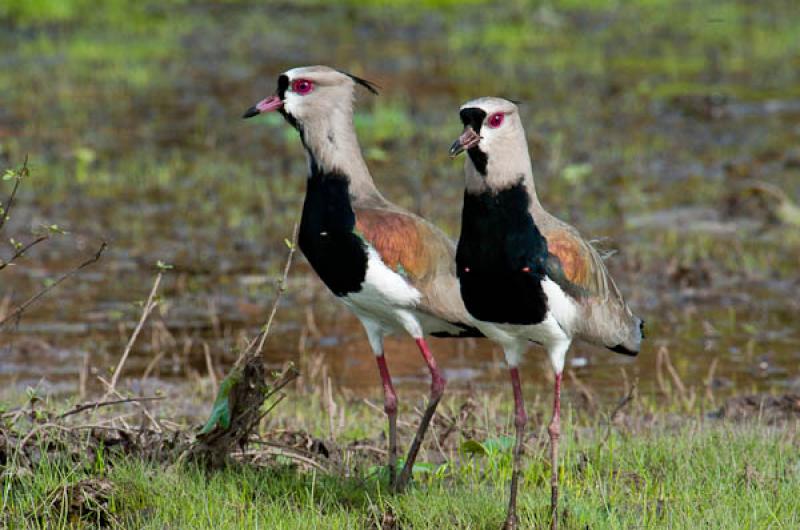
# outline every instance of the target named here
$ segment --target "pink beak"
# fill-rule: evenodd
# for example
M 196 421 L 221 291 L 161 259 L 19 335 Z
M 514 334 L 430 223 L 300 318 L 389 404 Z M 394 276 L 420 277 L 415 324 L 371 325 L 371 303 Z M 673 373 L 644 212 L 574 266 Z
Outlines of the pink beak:
M 455 157 L 464 151 L 476 146 L 480 142 L 481 138 L 474 130 L 471 126 L 466 126 L 462 134 L 452 145 L 449 152 L 451 157 Z
M 283 107 L 284 103 L 276 94 L 260 101 L 255 105 L 251 107 L 244 113 L 243 118 L 249 118 L 262 113 L 265 113 L 277 110 Z

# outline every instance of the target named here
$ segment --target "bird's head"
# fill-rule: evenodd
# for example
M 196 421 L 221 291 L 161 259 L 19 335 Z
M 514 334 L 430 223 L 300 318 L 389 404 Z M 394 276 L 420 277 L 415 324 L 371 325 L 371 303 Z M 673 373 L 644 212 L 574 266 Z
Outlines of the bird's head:
M 243 117 L 248 118 L 264 113 L 279 111 L 287 121 L 296 128 L 302 130 L 303 124 L 318 118 L 325 117 L 337 111 L 346 110 L 351 111 L 355 85 L 360 84 L 377 95 L 377 87 L 371 82 L 326 66 L 308 66 L 295 68 L 285 72 L 278 77 L 276 93 L 260 101 L 246 111 Z
M 468 102 L 461 106 L 459 114 L 464 127 L 463 132 L 450 148 L 450 156 L 454 157 L 465 151 L 478 173 L 485 176 L 489 164 L 503 164 L 507 160 L 518 157 L 516 150 L 520 147 L 520 142 L 525 146 L 525 136 L 516 104 L 506 99 L 494 97 L 483 97 Z

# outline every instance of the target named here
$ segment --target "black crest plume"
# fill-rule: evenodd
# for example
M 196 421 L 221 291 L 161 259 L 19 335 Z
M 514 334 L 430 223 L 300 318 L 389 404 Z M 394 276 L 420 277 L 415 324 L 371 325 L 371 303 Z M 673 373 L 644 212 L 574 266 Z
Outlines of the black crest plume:
M 372 93 L 379 96 L 379 88 L 380 88 L 377 84 L 344 71 L 339 71 L 349 77 L 356 83 L 364 87 Z

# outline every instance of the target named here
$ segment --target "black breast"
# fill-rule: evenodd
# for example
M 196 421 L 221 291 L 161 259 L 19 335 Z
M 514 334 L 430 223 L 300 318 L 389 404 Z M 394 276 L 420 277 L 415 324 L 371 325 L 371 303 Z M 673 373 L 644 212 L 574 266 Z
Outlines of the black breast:
M 366 274 L 367 262 L 367 250 L 363 241 L 354 233 L 355 215 L 350 202 L 347 178 L 341 174 L 321 171 L 312 163 L 312 173 L 309 178 L 298 238 L 300 248 L 319 277 L 335 295 L 340 296 L 359 291 Z
M 488 192 L 476 194 L 465 193 L 461 234 L 458 244 L 456 260 L 462 295 L 467 309 L 473 317 L 487 322 L 518 324 L 536 324 L 542 321 L 547 311 L 547 299 L 541 284 L 545 276 L 545 264 L 548 253 L 546 240 L 536 226 L 528 210 L 529 199 L 524 186 L 520 183 L 498 193 Z

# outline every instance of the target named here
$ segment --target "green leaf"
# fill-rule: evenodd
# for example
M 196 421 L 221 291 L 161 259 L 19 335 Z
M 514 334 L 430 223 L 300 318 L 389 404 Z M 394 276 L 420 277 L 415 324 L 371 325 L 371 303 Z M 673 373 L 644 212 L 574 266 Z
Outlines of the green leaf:
M 488 454 L 485 447 L 479 442 L 475 440 L 466 440 L 461 444 L 460 448 L 461 454 L 475 454 L 485 456 Z
M 25 392 L 26 392 L 27 399 L 32 402 L 34 401 L 38 401 L 40 398 L 37 389 L 31 386 L 27 387 Z
M 214 430 L 217 426 L 224 430 L 228 429 L 230 426 L 233 404 L 230 398 L 230 393 L 242 375 L 239 370 L 234 370 L 222 381 L 208 420 L 199 433 L 201 435 L 207 434 Z
M 482 444 L 489 454 L 494 454 L 509 451 L 513 449 L 515 442 L 515 438 L 511 436 L 502 436 L 486 440 Z
M 425 462 L 415 462 L 412 468 L 412 473 L 434 473 L 438 466 L 431 463 Z
M 416 462 L 412 468 L 412 474 L 434 474 L 438 475 L 446 471 L 447 467 L 446 463 L 438 465 L 427 462 Z M 368 468 L 368 475 L 385 482 L 389 480 L 389 465 L 375 465 Z M 396 471 L 398 475 L 401 471 L 405 463 L 405 458 L 398 458 L 396 466 Z
M 508 436 L 501 436 L 501 437 L 489 439 L 482 442 L 474 440 L 467 440 L 461 444 L 460 451 L 464 454 L 470 454 L 484 456 L 491 456 L 506 452 L 513 448 L 515 441 L 514 437 Z
M 164 271 L 173 269 L 175 267 L 171 264 L 169 264 L 164 262 L 160 260 L 158 260 L 156 264 L 156 266 L 160 271 Z

